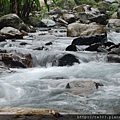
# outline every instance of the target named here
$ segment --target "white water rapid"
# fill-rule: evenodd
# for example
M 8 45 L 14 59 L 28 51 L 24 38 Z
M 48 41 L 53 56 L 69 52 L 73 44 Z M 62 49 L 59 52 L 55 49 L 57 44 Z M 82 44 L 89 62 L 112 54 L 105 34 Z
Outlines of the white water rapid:
M 92 114 L 101 113 L 120 113 L 120 63 L 110 63 L 106 62 L 106 55 L 103 53 L 91 52 L 79 51 L 75 52 L 65 51 L 66 47 L 71 44 L 73 38 L 65 37 L 61 37 L 48 34 L 46 35 L 40 35 L 40 30 L 36 33 L 31 33 L 32 38 L 27 36 L 22 40 L 16 40 L 16 42 L 10 41 L 12 40 L 7 40 L 7 42 L 0 42 L 0 49 L 27 51 L 32 54 L 33 59 L 34 57 L 35 68 L 30 68 L 24 69 L 10 68 L 14 72 L 8 73 L 4 73 L 0 74 L 0 106 L 9 106 L 22 107 L 45 108 L 51 108 L 58 110 L 69 111 L 75 113 L 94 113 Z M 100 86 L 97 90 L 94 86 L 93 92 L 84 95 L 76 94 L 72 93 L 73 89 L 66 89 L 66 85 L 71 82 L 75 82 L 78 81 L 91 81 L 101 83 L 105 86 Z M 79 60 L 81 64 L 75 64 L 72 66 L 65 66 L 63 67 L 53 66 L 53 62 L 56 55 L 65 53 L 70 53 L 75 55 Z M 108 39 L 113 41 L 116 43 L 120 43 L 120 33 L 110 32 L 108 35 Z M 42 50 L 32 50 L 35 48 L 44 46 L 46 42 L 51 42 L 54 44 L 47 46 Z M 22 46 L 18 45 L 20 44 L 18 43 L 23 41 L 29 44 Z M 84 47 L 77 46 L 79 49 L 83 49 Z

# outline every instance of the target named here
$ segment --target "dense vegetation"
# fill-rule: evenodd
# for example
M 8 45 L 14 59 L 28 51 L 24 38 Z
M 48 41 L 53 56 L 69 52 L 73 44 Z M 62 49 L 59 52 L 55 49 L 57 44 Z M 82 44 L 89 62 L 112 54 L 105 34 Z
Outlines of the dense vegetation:
M 23 19 L 27 18 L 32 11 L 39 10 L 39 11 L 42 10 L 40 11 L 44 10 L 41 8 L 40 1 L 38 0 L 0 0 L 0 16 L 11 13 L 15 13 L 20 17 Z M 117 10 L 117 7 L 116 6 L 111 9 L 110 9 L 105 6 L 101 5 L 103 4 L 99 4 L 97 3 L 102 3 L 103 0 L 52 0 L 55 6 L 54 7 L 58 6 L 62 9 L 68 9 L 66 10 L 71 9 L 76 5 L 87 4 L 93 5 L 95 7 L 99 8 L 103 8 L 103 7 L 108 10 L 109 9 L 111 15 L 112 14 Z M 48 2 L 48 0 L 44 0 L 44 2 L 46 6 L 46 10 L 48 11 L 53 8 L 51 7 L 53 6 L 49 6 L 47 2 Z M 43 12 L 46 13 L 46 11 Z

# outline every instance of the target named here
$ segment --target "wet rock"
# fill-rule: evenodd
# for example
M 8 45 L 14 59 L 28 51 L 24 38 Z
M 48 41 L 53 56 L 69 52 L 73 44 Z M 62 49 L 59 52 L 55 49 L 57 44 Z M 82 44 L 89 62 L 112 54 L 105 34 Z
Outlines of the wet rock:
M 120 47 L 116 48 L 115 48 L 110 51 L 109 54 L 115 54 L 120 55 Z
M 115 44 L 111 46 L 108 48 L 109 54 L 120 54 L 120 42 L 119 44 Z
M 22 53 L 21 51 L 21 53 L 14 51 L 15 52 L 7 53 L 1 53 L 0 56 L 1 57 L 0 61 L 4 63 L 6 66 L 14 68 L 29 68 L 34 66 L 33 63 L 32 58 L 30 54 Z
M 94 22 L 104 25 L 107 25 L 108 21 L 106 20 L 108 19 L 106 15 L 102 14 L 103 15 L 97 15 L 99 16 L 92 17 L 87 20 L 91 20 L 89 21 Z
M 5 27 L 13 27 L 17 29 L 22 30 L 29 32 L 30 28 L 19 18 L 16 14 L 7 14 L 9 15 L 5 15 L 1 17 L 0 18 L 0 29 L 4 28 Z M 23 28 L 24 26 L 24 30 Z
M 5 41 L 6 38 L 5 35 L 1 35 L 0 33 L 0 42 Z
M 74 10 L 78 12 L 79 12 L 79 17 L 81 22 L 83 23 L 87 23 L 87 21 L 91 18 L 96 17 L 100 15 L 100 11 L 96 8 L 94 8 L 90 5 L 82 4 L 84 5 L 77 6 L 72 10 Z
M 105 34 L 106 33 L 106 29 L 105 31 L 104 26 L 100 25 L 98 25 L 95 23 L 86 24 L 76 23 L 71 23 L 73 24 L 69 24 L 67 27 L 67 36 L 70 37 L 86 36 L 90 36 L 100 34 Z
M 21 42 L 20 45 L 25 45 L 29 43 L 23 42 Z
M 106 47 L 114 46 L 115 44 L 113 42 L 107 41 L 106 42 L 102 44 Z
M 117 14 L 117 18 L 120 19 L 120 7 L 118 7 Z
M 81 95 L 85 96 L 91 94 L 96 91 L 96 88 L 97 90 L 100 86 L 104 86 L 103 85 L 102 83 L 98 83 L 91 81 L 75 81 L 71 82 L 66 85 L 66 89 L 71 89 L 67 92 L 70 92 L 75 95 Z
M 69 24 L 75 22 L 76 20 L 75 16 L 73 14 L 69 14 L 65 13 L 67 14 L 63 14 L 63 19 Z
M 38 47 L 33 49 L 34 50 L 42 50 L 46 47 L 43 46 L 42 47 Z
M 40 27 L 54 27 L 56 25 L 54 21 L 49 19 L 42 19 L 40 23 Z
M 114 31 L 119 32 L 120 32 L 117 28 L 119 28 L 120 26 L 120 19 L 109 19 L 107 26 L 110 28 L 112 28 Z
M 99 35 L 89 36 L 80 37 L 73 39 L 72 44 L 73 45 L 90 45 L 96 43 L 105 43 L 103 42 L 107 41 L 107 34 L 103 34 Z
M 116 63 L 120 63 L 120 56 L 118 55 L 110 54 L 112 55 L 109 55 L 107 56 L 108 62 Z
M 69 45 L 66 49 L 66 51 L 77 51 L 77 47 L 74 45 Z
M 104 86 L 102 83 L 98 83 L 94 82 L 97 90 L 99 87 L 100 86 Z
M 4 28 L 0 30 L 0 33 L 6 37 L 6 39 L 14 39 L 12 38 L 19 39 L 23 39 L 24 34 L 19 31 L 19 30 L 12 27 L 4 27 Z
M 68 89 L 72 88 L 71 87 L 69 83 L 66 85 L 67 90 Z
M 44 45 L 52 45 L 54 43 L 51 42 L 49 42 Z
M 64 55 L 60 58 L 58 60 L 58 66 L 70 66 L 74 64 L 75 63 L 81 63 L 79 61 L 74 55 L 70 54 L 66 54 Z
M 0 53 L 7 53 L 7 50 L 1 49 L 0 48 Z
M 85 51 L 98 51 L 98 47 L 101 45 L 98 43 L 97 44 L 93 44 L 86 48 L 85 47 Z

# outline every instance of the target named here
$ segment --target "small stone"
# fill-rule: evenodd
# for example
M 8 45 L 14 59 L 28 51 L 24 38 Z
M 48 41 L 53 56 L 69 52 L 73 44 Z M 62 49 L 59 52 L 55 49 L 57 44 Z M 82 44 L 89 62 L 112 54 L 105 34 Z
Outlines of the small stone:
M 71 87 L 69 83 L 66 85 L 67 90 L 68 89 L 72 88 Z

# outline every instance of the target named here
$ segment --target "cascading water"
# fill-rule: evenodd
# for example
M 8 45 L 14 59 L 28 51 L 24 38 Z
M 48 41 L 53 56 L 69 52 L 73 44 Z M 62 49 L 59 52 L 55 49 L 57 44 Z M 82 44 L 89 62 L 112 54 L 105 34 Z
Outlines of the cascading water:
M 110 63 L 106 62 L 106 54 L 104 53 L 91 52 L 79 51 L 75 52 L 69 51 L 64 51 L 66 47 L 71 44 L 73 38 L 65 37 L 56 37 L 52 35 L 37 35 L 40 34 L 39 32 L 34 34 L 29 34 L 34 37 L 26 37 L 24 41 L 28 43 L 27 45 L 21 46 L 18 44 L 24 40 L 18 40 L 15 42 L 8 40 L 8 42 L 0 43 L 1 49 L 26 51 L 30 53 L 34 59 L 35 67 L 31 68 L 24 69 L 10 68 L 14 72 L 8 73 L 2 73 L 0 79 L 0 106 L 9 106 L 43 108 L 53 108 L 53 109 L 80 113 L 120 113 L 119 109 L 120 105 L 120 72 L 119 63 Z M 102 86 L 97 89 L 95 87 L 91 88 L 87 91 L 84 92 L 86 94 L 78 94 L 83 92 L 79 87 L 76 89 L 66 89 L 67 83 L 73 82 L 77 82 L 79 81 L 85 81 L 102 83 L 105 86 Z M 68 66 L 58 67 L 56 61 L 55 63 L 55 59 L 59 55 L 65 54 L 63 53 L 69 53 L 74 55 L 80 60 L 80 64 L 75 63 L 73 66 Z M 108 34 L 108 39 L 113 41 L 117 43 L 119 42 L 119 33 L 112 32 Z M 42 50 L 32 50 L 36 48 L 44 46 L 48 42 L 52 42 L 53 44 L 49 46 L 45 46 Z M 73 93 L 74 90 L 80 93 L 77 94 Z M 83 46 L 78 49 L 85 48 Z

